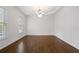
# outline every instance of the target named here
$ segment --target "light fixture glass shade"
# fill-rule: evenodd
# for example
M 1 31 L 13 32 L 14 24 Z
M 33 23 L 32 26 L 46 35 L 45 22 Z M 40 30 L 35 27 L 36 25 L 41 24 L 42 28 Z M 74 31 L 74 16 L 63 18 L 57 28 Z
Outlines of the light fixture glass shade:
M 39 17 L 40 17 L 44 16 L 41 14 L 36 15 Z
M 41 10 L 37 10 L 39 11 L 36 11 L 36 13 L 38 17 L 42 17 L 44 14 L 45 13 Z
M 42 17 L 44 14 L 43 10 L 39 7 L 41 6 L 39 6 L 37 11 L 36 12 L 36 13 L 38 17 Z

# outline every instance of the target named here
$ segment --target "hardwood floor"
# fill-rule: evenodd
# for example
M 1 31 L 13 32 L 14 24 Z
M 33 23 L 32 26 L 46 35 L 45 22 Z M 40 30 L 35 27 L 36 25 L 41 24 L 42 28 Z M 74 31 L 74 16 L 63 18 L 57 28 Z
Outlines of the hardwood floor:
M 6 47 L 0 51 L 2 53 L 78 53 L 79 51 L 79 50 L 73 47 L 67 43 L 63 41 L 55 36 L 42 36 L 39 35 L 35 36 L 26 36 L 21 39 Z

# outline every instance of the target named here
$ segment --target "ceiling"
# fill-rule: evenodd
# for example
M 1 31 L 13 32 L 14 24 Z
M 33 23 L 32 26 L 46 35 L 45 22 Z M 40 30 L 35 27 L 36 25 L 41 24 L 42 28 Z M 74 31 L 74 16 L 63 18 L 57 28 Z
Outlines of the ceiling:
M 40 11 L 41 9 L 44 13 L 44 15 L 46 15 L 53 14 L 60 9 L 60 6 L 20 6 L 18 8 L 24 13 L 27 15 L 36 15 L 37 10 L 38 12 L 39 7 L 40 7 Z

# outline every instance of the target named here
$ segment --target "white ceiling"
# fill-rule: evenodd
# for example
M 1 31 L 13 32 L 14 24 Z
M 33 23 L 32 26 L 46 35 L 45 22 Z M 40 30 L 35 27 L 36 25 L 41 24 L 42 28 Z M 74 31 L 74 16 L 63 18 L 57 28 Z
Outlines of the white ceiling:
M 39 8 L 39 6 L 19 6 L 18 8 L 24 13 L 27 15 L 36 15 L 36 13 Z M 58 10 L 59 10 L 60 7 L 58 6 L 40 6 L 40 8 L 45 14 L 46 15 L 53 14 Z

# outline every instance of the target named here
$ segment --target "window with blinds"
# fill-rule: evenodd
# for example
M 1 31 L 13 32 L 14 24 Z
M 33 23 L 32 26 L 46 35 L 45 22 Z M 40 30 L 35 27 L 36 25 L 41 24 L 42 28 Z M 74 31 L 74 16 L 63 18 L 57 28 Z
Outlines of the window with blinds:
M 7 23 L 6 25 L 5 18 L 5 12 L 4 8 L 0 8 L 0 40 L 4 39 L 5 38 L 5 34 Z
M 18 34 L 19 34 L 23 32 L 23 21 L 22 17 L 19 17 L 18 22 Z

